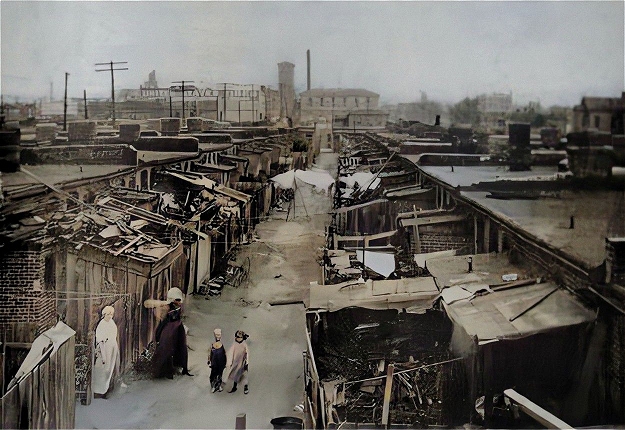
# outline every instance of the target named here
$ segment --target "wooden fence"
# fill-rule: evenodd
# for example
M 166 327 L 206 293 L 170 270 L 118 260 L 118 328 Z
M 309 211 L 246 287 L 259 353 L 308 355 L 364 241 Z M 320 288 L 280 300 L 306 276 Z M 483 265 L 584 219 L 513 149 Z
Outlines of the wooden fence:
M 51 429 L 62 428 L 67 429 L 74 428 L 75 422 L 75 377 L 74 356 L 75 340 L 73 335 L 59 346 L 57 351 L 53 352 L 52 348 L 48 349 L 50 353 L 42 355 L 42 360 L 5 393 L 1 400 L 1 428 L 8 429 Z

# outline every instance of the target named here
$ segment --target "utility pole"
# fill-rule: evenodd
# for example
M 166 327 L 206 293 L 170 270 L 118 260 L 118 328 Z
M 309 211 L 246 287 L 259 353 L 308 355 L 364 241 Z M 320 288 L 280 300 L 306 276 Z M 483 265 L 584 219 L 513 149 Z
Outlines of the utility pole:
M 107 69 L 96 69 L 96 72 L 110 71 L 111 75 L 112 112 L 112 125 L 115 126 L 115 118 L 116 120 L 115 111 L 115 105 L 114 82 L 114 70 L 128 70 L 128 67 L 123 67 L 115 68 L 114 65 L 121 64 L 127 64 L 127 62 L 115 62 L 111 61 L 108 63 L 96 63 L 95 66 L 102 66 L 106 65 L 110 67 Z
M 67 85 L 69 73 L 65 71 L 65 81 L 64 102 L 64 114 L 63 127 L 63 131 L 67 131 Z
M 185 116 L 185 82 L 188 83 L 192 83 L 195 81 L 187 81 L 183 80 L 181 81 L 174 81 L 171 83 L 179 83 L 181 84 L 182 92 L 182 120 L 184 124 Z
M 171 87 L 169 90 L 169 116 L 170 118 L 173 117 L 172 104 Z
M 88 119 L 87 103 L 86 90 L 85 88 L 84 93 L 84 116 L 85 120 Z
M 224 114 L 223 121 L 227 121 L 227 107 L 226 103 L 227 93 L 227 85 L 228 84 L 224 83 L 224 99 L 223 103 L 224 107 Z
M 255 98 L 254 91 L 254 86 L 252 83 L 252 94 L 251 92 L 252 100 L 252 126 L 254 126 L 254 123 L 256 119 L 255 115 L 254 106 L 254 96 Z

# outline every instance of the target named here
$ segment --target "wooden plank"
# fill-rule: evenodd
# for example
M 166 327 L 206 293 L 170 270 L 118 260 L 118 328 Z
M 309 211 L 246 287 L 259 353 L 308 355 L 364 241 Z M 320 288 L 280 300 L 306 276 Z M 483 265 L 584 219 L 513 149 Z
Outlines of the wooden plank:
M 415 226 L 424 225 L 428 225 L 440 223 L 455 222 L 464 221 L 467 217 L 463 215 L 442 215 L 440 216 L 427 217 L 408 219 L 402 219 L 401 222 L 403 226 L 410 226 L 417 225 Z
M 383 403 L 382 419 L 381 424 L 387 427 L 388 425 L 389 416 L 390 400 L 392 392 L 392 388 L 394 368 L 394 364 L 390 364 L 387 368 L 386 382 L 384 394 Z
M 242 413 L 244 414 L 239 414 L 236 416 L 235 425 L 235 429 L 238 430 L 245 430 L 246 428 L 246 414 Z
M 555 416 L 541 407 L 512 389 L 506 389 L 503 394 L 516 404 L 517 404 L 522 411 L 534 419 L 539 423 L 547 428 L 556 429 L 572 429 L 573 427 Z

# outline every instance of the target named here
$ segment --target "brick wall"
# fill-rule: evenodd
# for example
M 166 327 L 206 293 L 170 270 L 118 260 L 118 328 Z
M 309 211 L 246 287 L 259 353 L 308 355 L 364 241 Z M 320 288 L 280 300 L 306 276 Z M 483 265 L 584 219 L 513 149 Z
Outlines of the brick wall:
M 573 290 L 588 288 L 591 284 L 591 280 L 582 273 L 571 266 L 563 264 L 561 261 L 548 252 L 544 251 L 540 246 L 529 243 L 506 234 L 504 242 L 505 242 L 504 251 L 508 251 L 510 262 L 525 269 L 529 276 L 539 276 L 545 279 L 550 279 Z
M 471 243 L 471 239 L 463 236 L 447 235 L 439 233 L 420 234 L 421 253 L 426 253 L 439 251 L 461 249 L 468 252 L 470 249 Z
M 625 243 L 621 241 L 617 241 L 609 239 L 606 239 L 606 253 L 607 277 L 606 282 L 613 283 L 621 285 L 625 285 Z
M 50 328 L 56 321 L 56 306 L 53 291 L 45 291 L 45 256 L 38 250 L 21 249 L 6 252 L 0 258 L 0 301 L 4 304 L 0 309 L 0 328 L 6 330 L 9 326 L 13 327 L 17 324 L 36 325 L 38 333 Z

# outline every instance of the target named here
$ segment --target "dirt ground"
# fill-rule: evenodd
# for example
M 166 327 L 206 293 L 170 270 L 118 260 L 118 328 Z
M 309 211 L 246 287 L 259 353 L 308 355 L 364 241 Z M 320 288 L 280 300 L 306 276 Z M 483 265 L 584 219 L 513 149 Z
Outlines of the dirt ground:
M 316 260 L 318 248 L 324 245 L 324 229 L 329 221 L 330 199 L 326 194 L 301 183 L 296 194 L 294 219 L 292 211 L 275 212 L 257 226 L 252 242 L 241 247 L 237 255 L 237 261 L 244 264 L 249 258 L 250 268 L 248 279 L 236 288 L 226 286 L 219 297 L 189 296 L 185 302 L 185 324 L 188 328 L 189 368 L 194 377 L 176 375 L 173 380 L 125 379 L 107 399 L 94 399 L 89 406 L 77 404 L 75 428 L 234 428 L 237 415 L 245 413 L 247 428 L 271 428 L 270 419 L 280 416 L 303 416 L 293 408 L 303 403 L 303 352 L 306 348 L 304 307 L 310 282 L 320 280 L 321 269 Z M 226 348 L 233 342 L 234 332 L 240 328 L 249 334 L 248 344 L 250 349 L 249 394 L 245 395 L 242 391 L 210 393 L 207 353 L 215 327 L 221 327 Z

